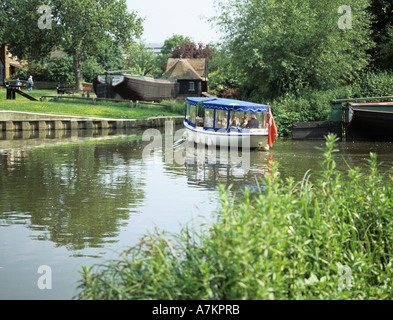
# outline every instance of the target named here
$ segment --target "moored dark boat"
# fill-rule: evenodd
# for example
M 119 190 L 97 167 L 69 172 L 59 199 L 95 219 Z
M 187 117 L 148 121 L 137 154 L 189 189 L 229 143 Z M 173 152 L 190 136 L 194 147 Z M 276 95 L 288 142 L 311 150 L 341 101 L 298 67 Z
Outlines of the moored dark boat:
M 349 123 L 347 129 L 347 139 L 354 139 L 393 141 L 393 102 L 380 102 L 376 103 L 349 103 Z
M 137 101 L 160 101 L 164 99 L 172 99 L 176 98 L 178 90 L 178 85 L 176 80 L 171 80 L 155 79 L 141 76 L 126 74 L 103 74 L 97 76 L 93 81 L 94 90 L 98 98 L 120 99 Z

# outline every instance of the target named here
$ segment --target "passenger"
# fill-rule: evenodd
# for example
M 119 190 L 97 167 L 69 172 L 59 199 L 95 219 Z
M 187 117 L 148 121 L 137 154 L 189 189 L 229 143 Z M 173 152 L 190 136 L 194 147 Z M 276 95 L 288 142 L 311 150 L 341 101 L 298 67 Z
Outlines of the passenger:
M 206 127 L 213 127 L 213 120 L 210 116 L 208 111 L 206 111 L 206 116 L 205 114 L 206 120 Z
M 247 116 L 245 116 L 241 125 L 241 128 L 244 129 L 248 128 L 248 120 Z
M 256 118 L 256 117 L 255 113 L 252 113 L 251 118 L 251 119 L 248 124 L 249 126 L 249 128 L 259 128 L 259 122 Z
M 239 123 L 236 116 L 235 116 L 232 118 L 231 127 L 233 127 L 237 128 L 239 125 Z
M 227 127 L 227 118 L 223 118 L 222 121 L 222 123 L 221 128 L 226 129 Z

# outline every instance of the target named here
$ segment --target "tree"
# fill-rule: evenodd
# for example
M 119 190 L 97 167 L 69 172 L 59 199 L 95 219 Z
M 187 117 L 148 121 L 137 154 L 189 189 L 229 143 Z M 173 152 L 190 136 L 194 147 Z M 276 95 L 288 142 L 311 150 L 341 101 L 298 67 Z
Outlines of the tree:
M 111 71 L 122 70 L 126 69 L 126 60 L 124 59 L 122 50 L 115 44 L 113 43 L 106 46 L 100 51 L 94 54 L 94 56 L 99 64 L 100 64 L 105 71 Z
M 139 43 L 134 43 L 129 46 L 125 49 L 126 61 L 128 69 L 132 68 L 136 74 L 144 76 L 152 76 L 156 67 L 154 62 L 155 58 L 155 54 L 148 50 L 145 45 L 141 40 Z
M 209 90 L 212 94 L 216 95 L 221 96 L 224 91 L 231 90 L 238 91 L 245 81 L 247 75 L 242 72 L 233 62 L 233 58 L 231 54 L 226 47 L 222 47 L 214 54 L 214 58 L 210 61 L 209 66 Z
M 77 90 L 82 88 L 83 73 L 82 68 L 83 58 L 95 54 L 114 43 L 121 47 L 126 45 L 142 34 L 142 19 L 137 17 L 136 12 L 128 13 L 125 0 L 20 0 L 5 0 L 7 4 L 5 11 L 9 18 L 9 22 L 4 36 L 9 44 L 11 52 L 16 55 L 30 60 L 39 59 L 48 55 L 55 45 L 62 45 L 67 53 L 72 56 Z M 37 24 L 42 14 L 38 12 L 38 8 L 43 5 L 47 5 L 51 14 L 51 28 L 40 28 Z
M 155 62 L 156 67 L 155 77 L 160 77 L 165 72 L 167 64 L 168 58 L 172 57 L 172 51 L 179 45 L 183 43 L 188 43 L 192 41 L 187 37 L 185 37 L 181 35 L 173 35 L 172 37 L 165 40 L 163 46 L 161 50 L 161 54 L 156 57 Z
M 43 5 L 49 5 L 49 0 L 0 0 L 2 10 L 0 15 L 3 15 L 6 19 L 1 18 L 1 25 L 0 29 L 4 29 L 0 33 L 1 39 L 3 43 L 8 45 L 10 51 L 21 59 L 25 59 L 33 63 L 47 56 L 52 49 L 59 41 L 59 37 L 56 29 L 38 28 L 38 22 L 41 16 L 38 12 L 38 8 Z
M 175 58 L 180 58 L 180 57 L 192 59 L 201 58 L 205 58 L 208 63 L 213 57 L 214 55 L 214 52 L 212 48 L 208 45 L 205 46 L 201 43 L 198 44 L 198 47 L 195 43 L 191 42 L 183 42 L 175 48 L 172 52 L 172 57 Z
M 373 15 L 372 26 L 372 36 L 377 46 L 371 51 L 371 53 L 374 59 L 374 67 L 379 69 L 386 70 L 393 69 L 393 2 L 390 0 L 372 0 L 368 11 Z
M 133 13 L 128 12 L 125 0 L 52 0 L 56 16 L 57 28 L 61 29 L 61 34 L 64 45 L 72 55 L 77 89 L 82 89 L 82 57 L 86 54 L 96 53 L 103 49 L 107 44 L 113 41 L 120 47 L 124 46 L 130 43 L 134 37 L 140 37 L 142 30 L 142 20 Z
M 216 4 L 221 12 L 213 21 L 221 29 L 225 36 L 225 43 L 233 56 L 233 63 L 247 75 L 247 79 L 243 85 L 265 97 L 276 96 L 288 91 L 296 93 L 304 87 L 321 88 L 327 88 L 344 84 L 355 80 L 368 64 L 371 59 L 367 52 L 372 46 L 372 41 L 370 37 L 370 16 L 366 10 L 369 0 L 349 0 L 345 3 L 351 8 L 351 12 L 338 13 L 343 1 L 337 0 L 324 1 L 320 0 L 268 0 L 264 1 L 256 0 L 217 0 Z M 352 23 L 350 27 L 340 28 L 339 24 L 340 18 L 346 18 L 345 13 Z

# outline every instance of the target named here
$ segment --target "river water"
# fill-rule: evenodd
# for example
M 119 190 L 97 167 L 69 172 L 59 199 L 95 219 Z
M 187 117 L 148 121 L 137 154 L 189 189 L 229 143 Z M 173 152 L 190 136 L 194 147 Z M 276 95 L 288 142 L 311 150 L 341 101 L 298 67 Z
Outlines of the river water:
M 71 299 L 76 295 L 81 266 L 97 264 L 118 256 L 121 251 L 136 244 L 141 236 L 156 229 L 177 232 L 184 225 L 209 223 L 214 217 L 214 212 L 219 209 L 217 185 L 233 185 L 232 190 L 233 195 L 240 194 L 246 186 L 254 189 L 263 188 L 260 179 L 269 172 L 269 160 L 277 161 L 282 175 L 301 179 L 308 170 L 319 170 L 323 154 L 315 148 L 324 146 L 324 141 L 293 141 L 289 139 L 278 139 L 270 152 L 252 151 L 244 156 L 233 158 L 231 153 L 212 152 L 192 147 L 182 151 L 185 144 L 178 136 L 167 138 L 163 130 L 156 132 L 157 140 L 144 131 L 137 131 L 107 135 L 83 133 L 41 137 L 0 136 L 0 299 Z M 354 166 L 362 166 L 368 161 L 370 152 L 377 152 L 382 171 L 390 169 L 393 161 L 393 145 L 389 143 L 354 142 L 340 142 L 336 145 L 339 150 L 335 157 L 339 170 L 345 170 Z

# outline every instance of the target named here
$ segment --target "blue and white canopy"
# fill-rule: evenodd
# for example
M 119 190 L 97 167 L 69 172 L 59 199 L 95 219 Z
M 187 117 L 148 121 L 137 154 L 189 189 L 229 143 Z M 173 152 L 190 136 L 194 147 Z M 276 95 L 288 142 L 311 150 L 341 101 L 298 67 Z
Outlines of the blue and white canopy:
M 189 104 L 197 106 L 200 104 L 205 107 L 212 109 L 225 110 L 229 111 L 244 112 L 267 112 L 269 106 L 245 101 L 229 99 L 218 98 L 196 97 L 190 97 L 185 100 Z

